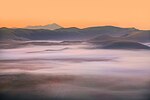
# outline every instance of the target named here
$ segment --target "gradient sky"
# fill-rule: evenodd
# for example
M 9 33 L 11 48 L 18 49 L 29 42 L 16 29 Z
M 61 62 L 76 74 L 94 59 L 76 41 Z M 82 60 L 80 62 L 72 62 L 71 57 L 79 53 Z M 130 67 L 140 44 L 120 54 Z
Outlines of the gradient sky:
M 30 25 L 45 25 L 47 24 L 56 23 L 62 26 L 67 27 L 71 27 L 71 26 L 83 28 L 83 27 L 92 26 L 112 25 L 124 27 L 135 27 L 141 29 L 150 29 L 150 0 L 0 0 L 0 27 L 24 27 Z

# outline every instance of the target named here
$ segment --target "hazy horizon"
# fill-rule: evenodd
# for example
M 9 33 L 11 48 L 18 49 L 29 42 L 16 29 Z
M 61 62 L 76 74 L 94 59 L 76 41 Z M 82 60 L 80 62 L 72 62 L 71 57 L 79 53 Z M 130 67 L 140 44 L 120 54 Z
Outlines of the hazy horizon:
M 63 28 L 77 28 L 81 29 L 93 27 L 102 27 L 109 26 L 113 27 L 126 28 L 134 28 L 140 30 L 150 30 L 150 28 L 148 29 L 142 29 L 135 27 L 131 27 L 133 26 L 129 27 L 118 26 L 112 25 L 96 25 L 83 27 L 70 26 L 66 27 L 59 25 L 61 24 L 53 23 L 49 23 L 51 24 L 46 24 L 42 25 L 38 24 L 40 25 L 29 25 L 22 27 L 9 27 L 1 26 L 0 28 L 22 28 L 33 27 L 43 27 L 49 25 L 56 24 L 62 27 Z M 31 28 L 31 29 L 32 29 L 33 28 Z M 41 28 L 41 29 L 42 29 L 43 28 Z
M 150 10 L 150 6 L 149 8 L 150 1 L 148 0 L 120 0 L 68 0 L 20 0 L 12 0 L 14 1 L 8 0 L 1 0 L 0 9 L 1 13 L 0 20 L 0 27 L 24 27 L 29 25 L 31 26 L 42 25 L 46 25 L 50 23 L 56 23 L 64 27 L 75 27 L 82 28 L 90 26 L 104 26 L 109 25 L 113 26 L 126 27 L 134 27 L 140 29 L 145 30 L 149 29 L 150 25 L 150 14 L 148 13 Z

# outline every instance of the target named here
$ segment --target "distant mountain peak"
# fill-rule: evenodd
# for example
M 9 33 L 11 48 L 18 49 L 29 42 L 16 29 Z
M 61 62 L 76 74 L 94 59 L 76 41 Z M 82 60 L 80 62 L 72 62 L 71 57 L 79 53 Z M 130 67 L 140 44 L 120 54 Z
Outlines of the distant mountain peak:
M 44 26 L 40 25 L 36 26 L 28 26 L 24 28 L 28 29 L 44 29 L 53 30 L 61 28 L 63 28 L 63 27 L 55 23 L 51 23 L 53 24 L 42 25 Z
M 53 24 L 47 24 L 50 25 L 56 25 L 60 26 L 56 23 L 51 23 Z

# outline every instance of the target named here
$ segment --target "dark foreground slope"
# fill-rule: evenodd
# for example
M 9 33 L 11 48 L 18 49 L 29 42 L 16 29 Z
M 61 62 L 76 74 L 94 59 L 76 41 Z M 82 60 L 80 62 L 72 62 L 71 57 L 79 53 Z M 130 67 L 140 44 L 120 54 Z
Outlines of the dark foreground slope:
M 109 49 L 150 49 L 150 47 L 147 46 L 137 42 L 127 41 L 116 41 L 112 42 L 103 46 L 102 48 Z
M 107 35 L 101 35 L 99 36 L 94 38 L 87 41 L 88 43 L 92 44 L 92 47 L 96 49 L 100 48 L 107 49 L 150 49 L 150 47 L 147 46 L 133 39 L 131 39 L 124 37 L 114 37 Z

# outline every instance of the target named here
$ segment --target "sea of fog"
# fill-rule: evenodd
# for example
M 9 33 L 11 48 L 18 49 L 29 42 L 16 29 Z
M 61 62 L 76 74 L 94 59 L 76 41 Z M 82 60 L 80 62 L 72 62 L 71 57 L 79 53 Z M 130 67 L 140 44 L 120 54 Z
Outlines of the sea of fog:
M 41 100 L 150 100 L 150 50 L 122 50 L 100 49 L 87 49 L 85 45 L 58 45 L 49 46 L 31 45 L 26 47 L 7 49 L 0 49 L 0 100 L 34 100 L 32 99 Z

